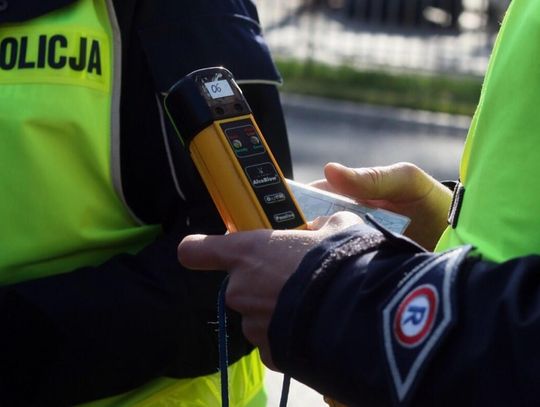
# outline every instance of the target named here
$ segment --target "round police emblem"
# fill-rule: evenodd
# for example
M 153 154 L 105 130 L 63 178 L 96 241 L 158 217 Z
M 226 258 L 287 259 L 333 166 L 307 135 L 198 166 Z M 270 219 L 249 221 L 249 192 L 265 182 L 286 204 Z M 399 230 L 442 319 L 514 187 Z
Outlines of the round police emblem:
M 396 340 L 403 346 L 411 348 L 419 345 L 429 336 L 434 324 L 439 302 L 437 291 L 433 285 L 429 284 L 425 284 L 417 287 L 408 294 L 401 302 L 395 315 L 393 327 Z

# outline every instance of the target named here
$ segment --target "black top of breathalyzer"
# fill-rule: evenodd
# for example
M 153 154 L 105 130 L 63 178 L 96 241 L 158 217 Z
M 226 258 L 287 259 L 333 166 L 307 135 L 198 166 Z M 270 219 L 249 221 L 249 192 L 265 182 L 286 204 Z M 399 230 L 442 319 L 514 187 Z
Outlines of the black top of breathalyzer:
M 236 83 L 231 72 L 222 67 L 212 67 L 194 71 L 173 85 L 165 98 L 165 107 L 169 116 L 184 142 L 188 144 L 198 133 L 215 121 L 251 113 L 251 110 L 240 89 Z

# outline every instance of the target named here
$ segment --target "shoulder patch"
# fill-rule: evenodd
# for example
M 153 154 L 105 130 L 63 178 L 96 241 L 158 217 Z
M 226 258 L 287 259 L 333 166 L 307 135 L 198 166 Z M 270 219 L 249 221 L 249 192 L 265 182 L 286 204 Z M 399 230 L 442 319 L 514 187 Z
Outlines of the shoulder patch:
M 405 401 L 431 356 L 440 344 L 453 324 L 455 316 L 453 287 L 458 266 L 469 252 L 470 247 L 462 247 L 433 257 L 417 266 L 410 274 L 404 283 L 397 289 L 383 309 L 382 314 L 385 355 L 396 395 L 399 402 Z
M 393 323 L 393 335 L 400 345 L 407 348 L 413 348 L 420 345 L 429 335 L 433 327 L 439 306 L 439 295 L 436 287 L 431 284 L 425 284 L 417 287 L 407 294 L 405 298 L 401 301 L 394 316 Z

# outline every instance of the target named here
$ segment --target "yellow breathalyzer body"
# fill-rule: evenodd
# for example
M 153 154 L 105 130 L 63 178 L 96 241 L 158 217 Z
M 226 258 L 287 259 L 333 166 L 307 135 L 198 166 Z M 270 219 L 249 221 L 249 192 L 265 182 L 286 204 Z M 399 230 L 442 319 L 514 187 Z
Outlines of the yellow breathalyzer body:
M 213 67 L 194 71 L 175 84 L 168 93 L 165 99 L 165 108 L 184 144 L 188 146 L 191 156 L 227 228 L 231 232 L 263 228 L 270 229 L 304 229 L 306 223 L 298 204 L 292 194 L 278 165 L 255 120 L 248 104 L 230 72 L 223 67 Z

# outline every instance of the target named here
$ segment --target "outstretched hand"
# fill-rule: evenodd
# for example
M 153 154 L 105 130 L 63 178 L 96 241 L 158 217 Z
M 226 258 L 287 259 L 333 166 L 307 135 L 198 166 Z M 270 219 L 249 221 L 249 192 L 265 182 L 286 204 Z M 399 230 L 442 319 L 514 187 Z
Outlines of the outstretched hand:
M 388 166 L 361 168 L 354 169 L 335 163 L 330 163 L 325 166 L 326 180 L 322 180 L 311 183 L 315 187 L 351 197 L 358 202 L 370 206 L 386 209 L 410 217 L 411 223 L 404 234 L 409 237 L 427 249 L 432 250 L 447 225 L 447 215 L 451 200 L 451 193 L 446 187 L 413 164 L 409 163 L 399 163 Z
M 268 327 L 277 302 L 278 295 L 287 280 L 295 271 L 306 253 L 325 238 L 345 228 L 363 221 L 357 216 L 348 212 L 340 212 L 328 218 L 320 218 L 309 225 L 310 230 L 260 230 L 232 233 L 224 236 L 192 235 L 185 237 L 178 247 L 178 259 L 187 268 L 202 270 L 225 270 L 229 272 L 230 278 L 226 293 L 226 304 L 242 315 L 242 327 L 244 334 L 249 341 L 259 348 L 263 362 L 274 369 L 268 342 Z

